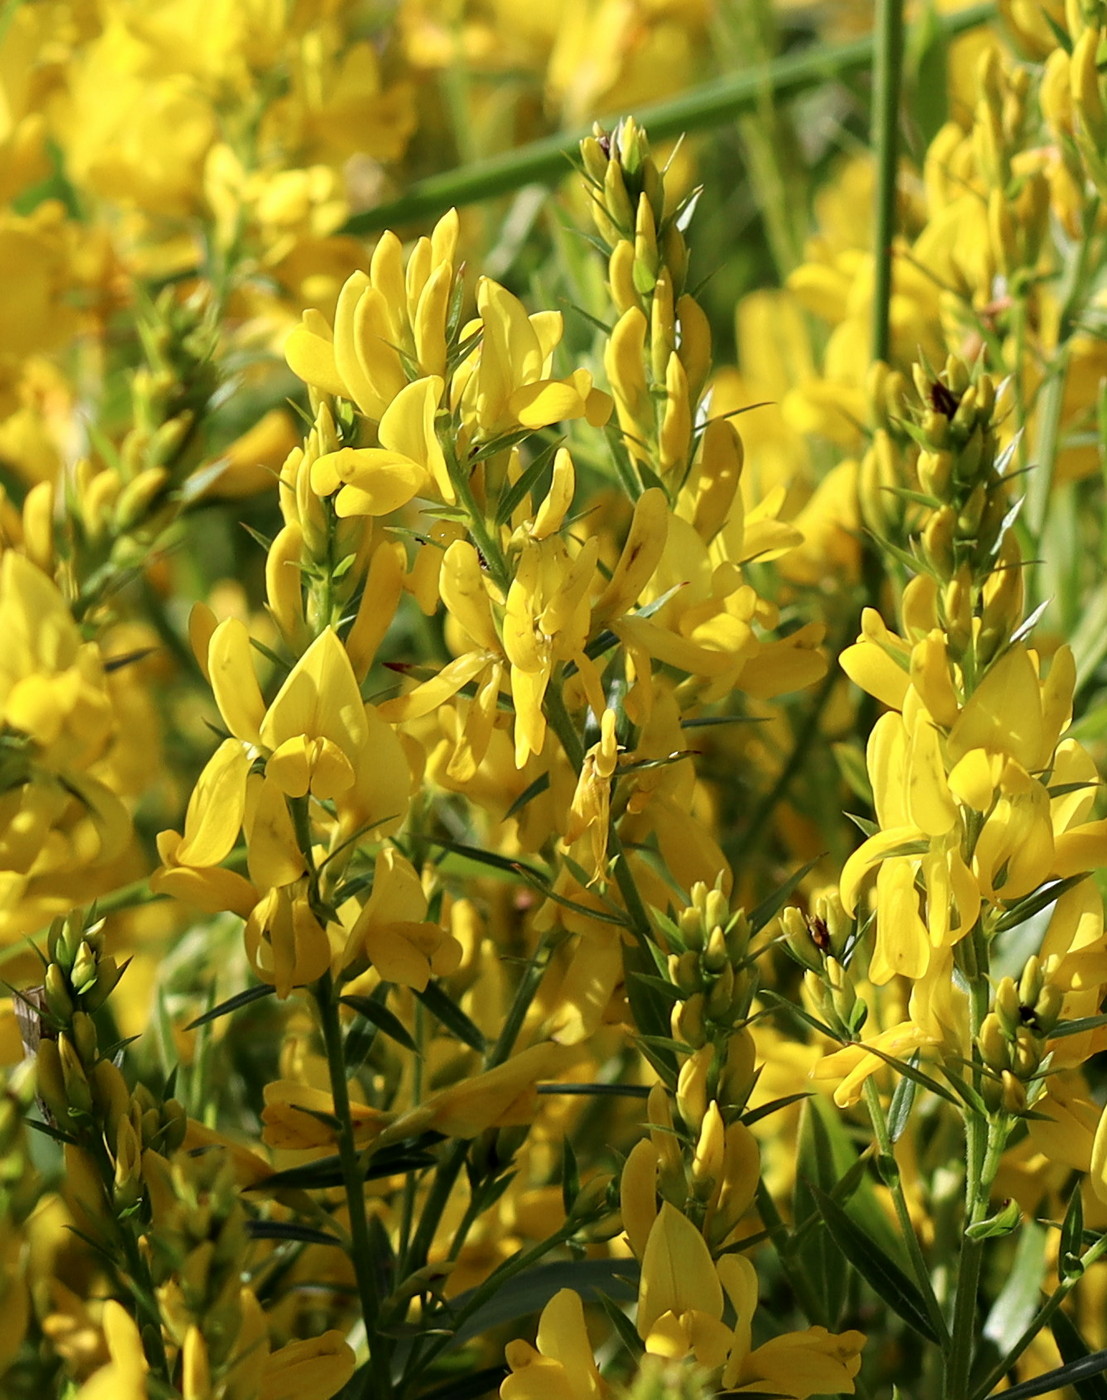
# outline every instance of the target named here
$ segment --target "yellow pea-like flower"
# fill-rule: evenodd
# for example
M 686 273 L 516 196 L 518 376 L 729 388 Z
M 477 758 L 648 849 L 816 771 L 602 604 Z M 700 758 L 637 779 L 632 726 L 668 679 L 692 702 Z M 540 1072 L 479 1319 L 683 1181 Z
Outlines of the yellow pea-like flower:
M 258 1400 L 327 1400 L 341 1389 L 354 1373 L 356 1362 L 355 1354 L 339 1330 L 330 1330 L 315 1338 L 289 1342 L 268 1357 L 264 1363 Z
M 279 998 L 287 998 L 295 986 L 307 985 L 321 977 L 330 965 L 331 949 L 326 933 L 312 912 L 305 898 L 290 887 L 273 887 L 265 893 L 250 912 L 245 928 L 245 942 L 247 955 L 258 977 L 274 987 Z
M 267 711 L 253 665 L 253 654 L 246 625 L 236 618 L 227 618 L 216 627 L 209 641 L 207 658 L 208 674 L 216 702 L 227 726 L 236 739 L 257 746 L 262 746 L 261 725 Z
M 541 1314 L 535 1345 L 519 1340 L 508 1342 L 504 1357 L 513 1372 L 501 1383 L 500 1400 L 607 1400 L 611 1393 L 595 1364 L 580 1297 L 572 1289 L 561 1289 L 546 1305 Z

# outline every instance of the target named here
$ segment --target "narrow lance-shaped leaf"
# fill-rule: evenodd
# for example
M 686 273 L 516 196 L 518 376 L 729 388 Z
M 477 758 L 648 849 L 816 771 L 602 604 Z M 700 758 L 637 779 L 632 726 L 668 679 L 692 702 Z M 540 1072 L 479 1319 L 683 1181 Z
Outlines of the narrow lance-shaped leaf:
M 816 1189 L 814 1193 L 824 1220 L 839 1248 L 878 1296 L 908 1325 L 926 1339 L 936 1343 L 938 1339 L 928 1318 L 924 1301 L 916 1286 L 898 1266 L 876 1247 L 872 1239 L 853 1222 L 845 1210 L 827 1194 Z

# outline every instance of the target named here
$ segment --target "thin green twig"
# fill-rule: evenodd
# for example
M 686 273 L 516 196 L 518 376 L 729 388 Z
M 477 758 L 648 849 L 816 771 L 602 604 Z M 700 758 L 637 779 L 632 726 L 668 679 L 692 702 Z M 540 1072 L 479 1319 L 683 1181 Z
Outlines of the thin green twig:
M 866 37 L 831 47 L 817 47 L 776 59 L 769 67 L 725 76 L 671 100 L 639 108 L 636 115 L 654 141 L 711 128 L 755 108 L 769 91 L 777 102 L 817 85 L 870 67 L 873 54 L 873 39 Z M 341 232 L 363 236 L 437 215 L 454 206 L 462 206 L 514 191 L 528 183 L 556 184 L 567 172 L 577 155 L 580 140 L 591 132 L 580 129 L 553 135 L 513 151 L 459 169 L 440 173 L 415 184 L 400 198 L 350 217 Z M 983 3 L 936 20 L 943 35 L 950 38 L 995 19 L 995 3 Z M 602 125 L 611 126 L 618 117 L 610 115 L 600 118 Z

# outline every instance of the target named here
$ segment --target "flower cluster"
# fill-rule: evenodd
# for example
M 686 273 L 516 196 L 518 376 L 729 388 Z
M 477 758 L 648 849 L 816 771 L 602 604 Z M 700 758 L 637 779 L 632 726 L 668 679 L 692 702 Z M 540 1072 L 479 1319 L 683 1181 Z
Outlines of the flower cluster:
M 984 1400 L 1001 1386 L 1091 1384 L 1106 1341 L 1094 1266 L 1107 1252 L 1107 1117 L 1100 1054 L 1107 1042 L 1101 765 L 1107 750 L 1104 317 L 1107 8 L 1099 1 L 877 9 L 873 90 L 855 81 L 874 7 L 670 0 L 398 2 L 10 5 L 0 22 L 0 954 L 9 995 L 0 1008 L 0 1391 L 81 1400 L 639 1400 L 911 1394 Z M 651 147 L 642 119 L 594 120 L 648 101 L 655 135 L 736 116 L 714 139 Z M 549 199 L 551 132 L 580 125 L 575 172 Z

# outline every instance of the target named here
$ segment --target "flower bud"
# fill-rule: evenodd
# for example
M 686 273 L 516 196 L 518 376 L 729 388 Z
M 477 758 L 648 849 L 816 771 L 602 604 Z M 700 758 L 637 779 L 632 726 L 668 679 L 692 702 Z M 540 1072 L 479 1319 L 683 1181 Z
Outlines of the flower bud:
M 36 1094 L 45 1111 L 44 1115 L 49 1122 L 64 1124 L 68 1121 L 68 1099 L 61 1062 L 58 1041 L 51 1039 L 41 1039 L 36 1050 Z
M 703 955 L 703 964 L 710 973 L 717 974 L 721 973 L 725 968 L 729 970 L 729 956 L 724 933 L 722 927 L 716 923 L 711 929 Z
M 51 962 L 44 975 L 44 997 L 47 1010 L 60 1024 L 68 1024 L 71 1020 L 76 1008 L 67 980 L 60 966 L 55 962 Z
M 714 1062 L 714 1048 L 708 1044 L 697 1049 L 685 1062 L 679 1071 L 676 1093 L 676 1108 L 683 1122 L 693 1133 L 698 1131 L 707 1110 L 709 1081 Z
M 1026 1110 L 1026 1091 L 1024 1083 L 1012 1073 L 1004 1070 L 1001 1077 L 1002 1083 L 1001 1106 L 1006 1113 L 1019 1114 Z
M 723 969 L 708 994 L 707 1003 L 707 1014 L 709 1019 L 719 1024 L 727 1024 L 727 1015 L 733 1002 L 735 987 L 735 975 L 733 969 L 728 963 Z
M 671 1028 L 675 1039 L 695 1049 L 704 1045 L 707 1040 L 705 1018 L 705 1000 L 702 993 L 696 993 L 684 1001 L 678 1002 L 674 1005 L 671 1015 Z
M 57 1043 L 65 1089 L 65 1098 L 71 1112 L 90 1115 L 93 1105 L 91 1090 L 82 1064 L 75 1048 L 68 1036 L 63 1034 Z
M 996 988 L 994 1000 L 994 1011 L 1007 1038 L 1012 1040 L 1022 1024 L 1020 998 L 1018 990 L 1013 980 L 1009 977 L 1003 977 Z
M 716 1101 L 711 1101 L 703 1118 L 696 1145 L 691 1170 L 692 1189 L 696 1198 L 702 1201 L 710 1197 L 722 1173 L 725 1141 L 725 1128 Z
M 1035 953 L 1026 961 L 1018 986 L 1018 999 L 1023 1006 L 1033 1007 L 1037 1001 L 1045 985 L 1045 978 L 1040 958 Z
M 723 1062 L 718 1074 L 716 1097 L 726 1115 L 730 1110 L 743 1111 L 756 1082 L 756 1047 L 748 1028 L 742 1027 L 728 1037 Z
M 1008 1070 L 1011 1064 L 1009 1040 L 1004 1032 L 999 1016 L 994 1012 L 989 1012 L 984 1019 L 977 1037 L 977 1044 L 984 1064 L 998 1072 Z

